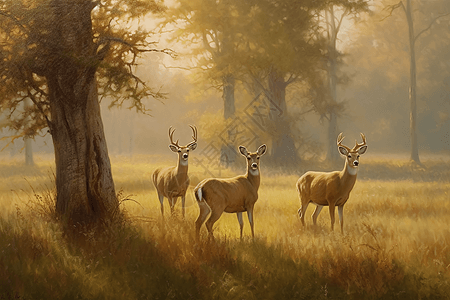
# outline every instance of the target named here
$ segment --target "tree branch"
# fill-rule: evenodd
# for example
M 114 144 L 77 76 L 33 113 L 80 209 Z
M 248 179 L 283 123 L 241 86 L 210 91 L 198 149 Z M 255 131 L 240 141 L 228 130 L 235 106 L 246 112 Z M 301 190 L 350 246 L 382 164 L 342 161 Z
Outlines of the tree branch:
M 298 76 L 294 75 L 296 74 L 291 74 L 289 78 L 286 80 L 285 85 L 287 86 L 292 83 L 298 80 Z
M 386 19 L 391 16 L 392 16 L 393 11 L 400 7 L 404 10 L 405 14 L 406 13 L 406 9 L 402 1 L 399 2 L 399 3 L 392 5 L 387 6 L 382 10 L 386 10 L 390 9 L 390 14 L 379 21 L 382 21 Z
M 213 47 L 209 44 L 207 34 L 208 34 L 207 32 L 203 32 L 203 45 L 208 52 L 214 57 L 216 57 L 216 53 L 217 54 Z M 210 32 L 209 34 L 211 36 L 212 36 Z
M 414 42 L 425 32 L 429 30 L 434 23 L 440 18 L 450 15 L 450 13 L 446 13 L 441 15 L 440 15 L 434 18 L 427 27 L 418 33 L 414 38 Z
M 166 54 L 172 57 L 172 58 L 176 57 L 176 52 L 173 50 L 169 48 L 161 49 L 143 49 L 139 48 L 120 38 L 114 37 L 102 37 L 97 43 L 97 49 L 99 49 L 101 45 L 106 44 L 104 47 L 99 50 L 97 50 L 97 56 L 99 60 L 103 60 L 107 53 L 109 49 L 109 46 L 111 42 L 116 42 L 120 44 L 122 44 L 128 47 L 134 51 L 142 53 L 147 52 L 157 52 Z
M 349 8 L 346 8 L 344 12 L 342 14 L 340 18 L 339 20 L 338 18 L 338 23 L 335 30 L 335 37 L 334 37 L 337 41 L 337 36 L 339 32 L 341 26 L 344 18 L 349 12 Z

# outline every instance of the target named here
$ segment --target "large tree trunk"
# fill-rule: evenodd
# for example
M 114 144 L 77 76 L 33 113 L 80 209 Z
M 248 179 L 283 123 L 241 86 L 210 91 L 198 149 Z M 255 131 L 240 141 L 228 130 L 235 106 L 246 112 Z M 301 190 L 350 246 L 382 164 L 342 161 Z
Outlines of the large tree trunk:
M 84 88 L 89 92 L 84 95 L 74 94 L 73 98 L 81 100 L 86 97 L 85 101 L 79 101 L 81 105 L 66 100 L 66 96 L 61 91 L 57 82 L 49 80 L 49 88 L 51 100 L 52 125 L 52 135 L 55 152 L 56 170 L 56 182 L 57 194 L 56 211 L 70 222 L 87 222 L 110 216 L 117 209 L 118 203 L 116 198 L 115 191 L 99 107 L 95 77 Z
M 299 163 L 299 158 L 296 151 L 295 145 L 290 126 L 285 95 L 286 95 L 286 83 L 283 77 L 273 68 L 272 69 L 269 74 L 269 88 L 273 102 L 281 109 L 281 114 L 275 109 L 270 111 L 270 119 L 273 123 L 273 127 L 270 131 L 272 136 L 272 149 L 271 156 L 274 163 L 279 166 L 295 166 Z
M 409 91 L 410 109 L 410 129 L 411 151 L 411 160 L 415 162 L 420 164 L 416 127 L 417 112 L 416 105 L 416 70 L 415 47 L 415 39 L 412 13 L 411 0 L 406 0 L 406 16 L 408 24 L 409 32 L 410 59 L 410 87 Z
M 51 132 L 54 145 L 56 166 L 56 188 L 57 192 L 56 209 L 62 218 L 70 223 L 83 222 L 91 222 L 110 217 L 118 207 L 100 112 L 97 90 L 96 75 L 95 46 L 93 42 L 92 27 L 90 14 L 93 5 L 89 2 L 54 0 L 51 7 L 54 9 L 55 25 L 51 35 L 58 40 L 51 44 L 52 49 L 51 53 L 57 53 L 50 62 L 53 66 L 46 72 L 51 112 Z

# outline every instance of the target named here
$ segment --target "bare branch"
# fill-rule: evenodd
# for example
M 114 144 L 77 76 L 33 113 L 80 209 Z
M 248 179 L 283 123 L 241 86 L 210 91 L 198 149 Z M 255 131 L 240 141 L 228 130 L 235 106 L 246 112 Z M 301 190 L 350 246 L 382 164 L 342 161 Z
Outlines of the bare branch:
M 414 41 L 415 42 L 420 36 L 421 35 L 425 32 L 429 30 L 434 23 L 440 18 L 450 15 L 450 13 L 444 13 L 446 14 L 442 14 L 434 18 L 426 28 L 421 31 L 415 36 Z
M 285 84 L 286 86 L 298 80 L 298 76 L 294 75 L 296 74 L 291 74 L 289 78 L 286 80 Z
M 161 49 L 146 49 L 138 48 L 138 46 L 137 45 L 133 45 L 126 41 L 120 38 L 114 37 L 102 37 L 97 43 L 97 50 L 101 45 L 106 44 L 105 46 L 98 51 L 99 59 L 102 60 L 106 54 L 107 50 L 109 50 L 109 44 L 112 42 L 116 42 L 124 45 L 128 47 L 133 51 L 140 52 L 140 53 L 149 52 L 157 52 L 166 54 L 174 58 L 175 57 L 177 56 L 175 51 L 169 48 Z M 106 47 L 106 51 L 104 50 Z M 133 61 L 134 63 L 134 58 Z
M 347 7 L 344 12 L 342 14 L 339 20 L 338 19 L 338 23 L 335 30 L 335 39 L 337 39 L 337 36 L 339 32 L 341 26 L 344 18 L 350 11 L 349 7 L 348 9 Z
M 399 2 L 399 3 L 392 5 L 390 5 L 384 8 L 383 10 L 390 10 L 389 15 L 388 15 L 379 21 L 382 21 L 386 19 L 391 16 L 392 16 L 394 10 L 395 10 L 400 7 L 404 10 L 405 14 L 406 13 L 406 9 L 402 1 Z

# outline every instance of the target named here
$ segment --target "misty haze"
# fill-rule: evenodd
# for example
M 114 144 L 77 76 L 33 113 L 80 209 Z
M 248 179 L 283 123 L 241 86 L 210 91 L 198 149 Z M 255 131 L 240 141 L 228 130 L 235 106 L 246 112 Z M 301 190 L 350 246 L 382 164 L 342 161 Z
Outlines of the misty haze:
M 276 0 L 241 1 L 227 0 L 99 0 L 0 0 L 0 299 L 363 299 L 450 299 L 450 25 L 450 2 L 445 0 Z

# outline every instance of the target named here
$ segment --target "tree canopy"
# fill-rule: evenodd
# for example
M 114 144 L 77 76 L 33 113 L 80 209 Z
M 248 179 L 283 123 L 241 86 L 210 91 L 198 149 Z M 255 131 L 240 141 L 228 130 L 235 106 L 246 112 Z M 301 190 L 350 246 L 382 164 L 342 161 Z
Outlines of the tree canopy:
M 18 132 L 17 136 L 38 134 L 42 129 L 48 127 L 48 122 L 52 120 L 49 104 L 47 76 L 61 72 L 74 72 L 71 66 L 83 64 L 92 66 L 98 79 L 99 95 L 112 100 L 111 105 L 120 105 L 127 101 L 129 106 L 136 107 L 138 111 L 146 112 L 144 99 L 151 97 L 163 98 L 164 94 L 149 88 L 147 84 L 134 74 L 142 53 L 155 51 L 173 54 L 170 49 L 157 49 L 156 44 L 152 39 L 152 31 L 144 27 L 139 21 L 148 14 L 162 12 L 165 8 L 162 4 L 155 1 L 116 1 L 110 0 L 96 1 L 84 0 L 60 1 L 56 0 L 6 1 L 0 3 L 1 40 L 0 47 L 0 87 L 2 95 L 0 102 L 0 110 L 7 113 L 11 122 L 7 125 Z M 91 47 L 86 44 L 77 44 L 75 49 L 69 53 L 65 53 L 61 44 L 63 35 L 69 39 L 77 31 L 81 31 L 83 27 L 91 29 Z M 70 13 L 74 19 L 78 16 L 74 12 L 68 12 L 63 10 L 85 11 L 86 18 L 74 23 L 77 28 L 68 28 L 59 22 L 58 15 Z M 28 97 L 35 105 L 23 110 L 21 102 Z

